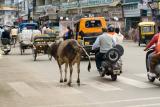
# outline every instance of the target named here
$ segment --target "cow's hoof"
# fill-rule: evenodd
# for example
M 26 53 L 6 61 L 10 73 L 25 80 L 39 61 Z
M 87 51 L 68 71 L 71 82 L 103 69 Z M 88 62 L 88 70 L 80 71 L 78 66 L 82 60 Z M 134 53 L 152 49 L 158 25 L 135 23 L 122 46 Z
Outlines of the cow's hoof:
M 77 83 L 78 86 L 80 86 L 80 83 Z
M 63 80 L 60 80 L 60 83 L 63 83 Z
M 68 86 L 72 87 L 71 86 L 71 83 L 69 81 Z
M 77 80 L 77 83 L 79 87 L 80 85 L 80 80 Z
M 64 79 L 64 82 L 67 82 L 67 79 Z

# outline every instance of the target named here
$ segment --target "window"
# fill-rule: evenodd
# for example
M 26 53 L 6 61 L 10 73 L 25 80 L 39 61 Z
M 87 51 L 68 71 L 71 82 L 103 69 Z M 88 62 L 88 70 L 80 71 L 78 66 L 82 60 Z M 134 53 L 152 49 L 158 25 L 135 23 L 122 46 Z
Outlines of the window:
M 146 26 L 142 28 L 142 32 L 144 33 L 153 32 L 153 26 Z
M 125 0 L 125 3 L 137 2 L 139 2 L 139 0 Z
M 102 25 L 100 20 L 89 20 L 90 21 L 86 21 L 85 25 L 87 29 L 88 28 L 99 27 L 103 26 Z

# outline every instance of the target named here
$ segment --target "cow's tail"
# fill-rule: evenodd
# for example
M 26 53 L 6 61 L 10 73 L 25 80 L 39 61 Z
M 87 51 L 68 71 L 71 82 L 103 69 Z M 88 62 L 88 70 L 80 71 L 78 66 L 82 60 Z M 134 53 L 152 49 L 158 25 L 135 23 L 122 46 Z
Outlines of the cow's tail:
M 91 65 L 91 60 L 89 55 L 85 49 L 81 46 L 81 48 L 85 54 L 88 58 L 89 59 L 88 70 L 90 73 Z

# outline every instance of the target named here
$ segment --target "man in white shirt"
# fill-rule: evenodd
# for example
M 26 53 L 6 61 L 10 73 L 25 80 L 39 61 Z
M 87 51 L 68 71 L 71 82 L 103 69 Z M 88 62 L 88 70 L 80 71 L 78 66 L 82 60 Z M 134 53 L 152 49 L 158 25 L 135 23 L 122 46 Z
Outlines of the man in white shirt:
M 108 29 L 104 28 L 102 29 L 103 33 L 103 34 L 98 37 L 92 47 L 92 50 L 94 50 L 98 48 L 100 48 L 100 52 L 96 53 L 95 57 L 96 65 L 99 72 L 101 69 L 101 62 L 103 61 L 103 57 L 108 51 L 109 50 L 114 46 L 116 45 L 116 41 L 113 36 L 117 33 L 114 33 L 114 29 L 111 25 Z
M 119 28 L 115 28 L 115 32 L 117 33 L 116 38 L 115 36 L 117 44 L 122 44 L 123 42 L 124 36 L 120 33 L 120 29 Z

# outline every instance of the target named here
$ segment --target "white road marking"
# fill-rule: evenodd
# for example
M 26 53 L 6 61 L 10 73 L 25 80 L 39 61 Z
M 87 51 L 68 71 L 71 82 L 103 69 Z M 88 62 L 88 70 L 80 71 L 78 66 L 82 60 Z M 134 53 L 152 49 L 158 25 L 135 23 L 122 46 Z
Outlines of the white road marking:
M 60 87 L 56 87 L 56 90 L 61 94 L 65 94 L 63 95 L 68 94 L 81 94 L 82 92 L 75 88 L 74 88 L 67 86 L 64 86 Z
M 2 55 L 0 51 L 0 60 L 2 57 Z
M 160 107 L 160 103 L 155 103 L 153 104 L 148 104 L 140 105 L 128 106 L 129 107 Z
M 98 102 L 92 103 L 88 103 L 74 104 L 65 104 L 53 105 L 39 106 L 35 106 L 38 107 L 72 107 L 87 106 L 97 105 L 106 104 L 112 104 L 119 103 L 132 102 L 136 102 L 147 101 L 156 100 L 160 100 L 160 97 L 151 97 L 147 98 L 142 98 L 130 99 L 124 100 L 110 101 Z M 152 105 L 151 107 L 153 107 Z
M 123 90 L 121 88 L 113 86 L 108 84 L 105 84 L 101 82 L 96 81 L 98 82 L 90 82 L 89 84 L 90 86 L 95 88 L 101 91 L 110 91 Z
M 137 76 L 143 78 L 147 78 L 147 73 L 143 73 L 139 74 L 134 74 Z
M 158 86 L 151 84 L 139 81 L 132 79 L 120 76 L 118 79 L 119 81 L 125 84 L 137 87 L 138 88 L 151 88 L 158 87 Z
M 27 97 L 36 96 L 40 96 L 40 93 L 33 88 L 26 84 L 27 83 L 21 82 L 12 82 L 8 83 L 17 93 L 23 97 Z

